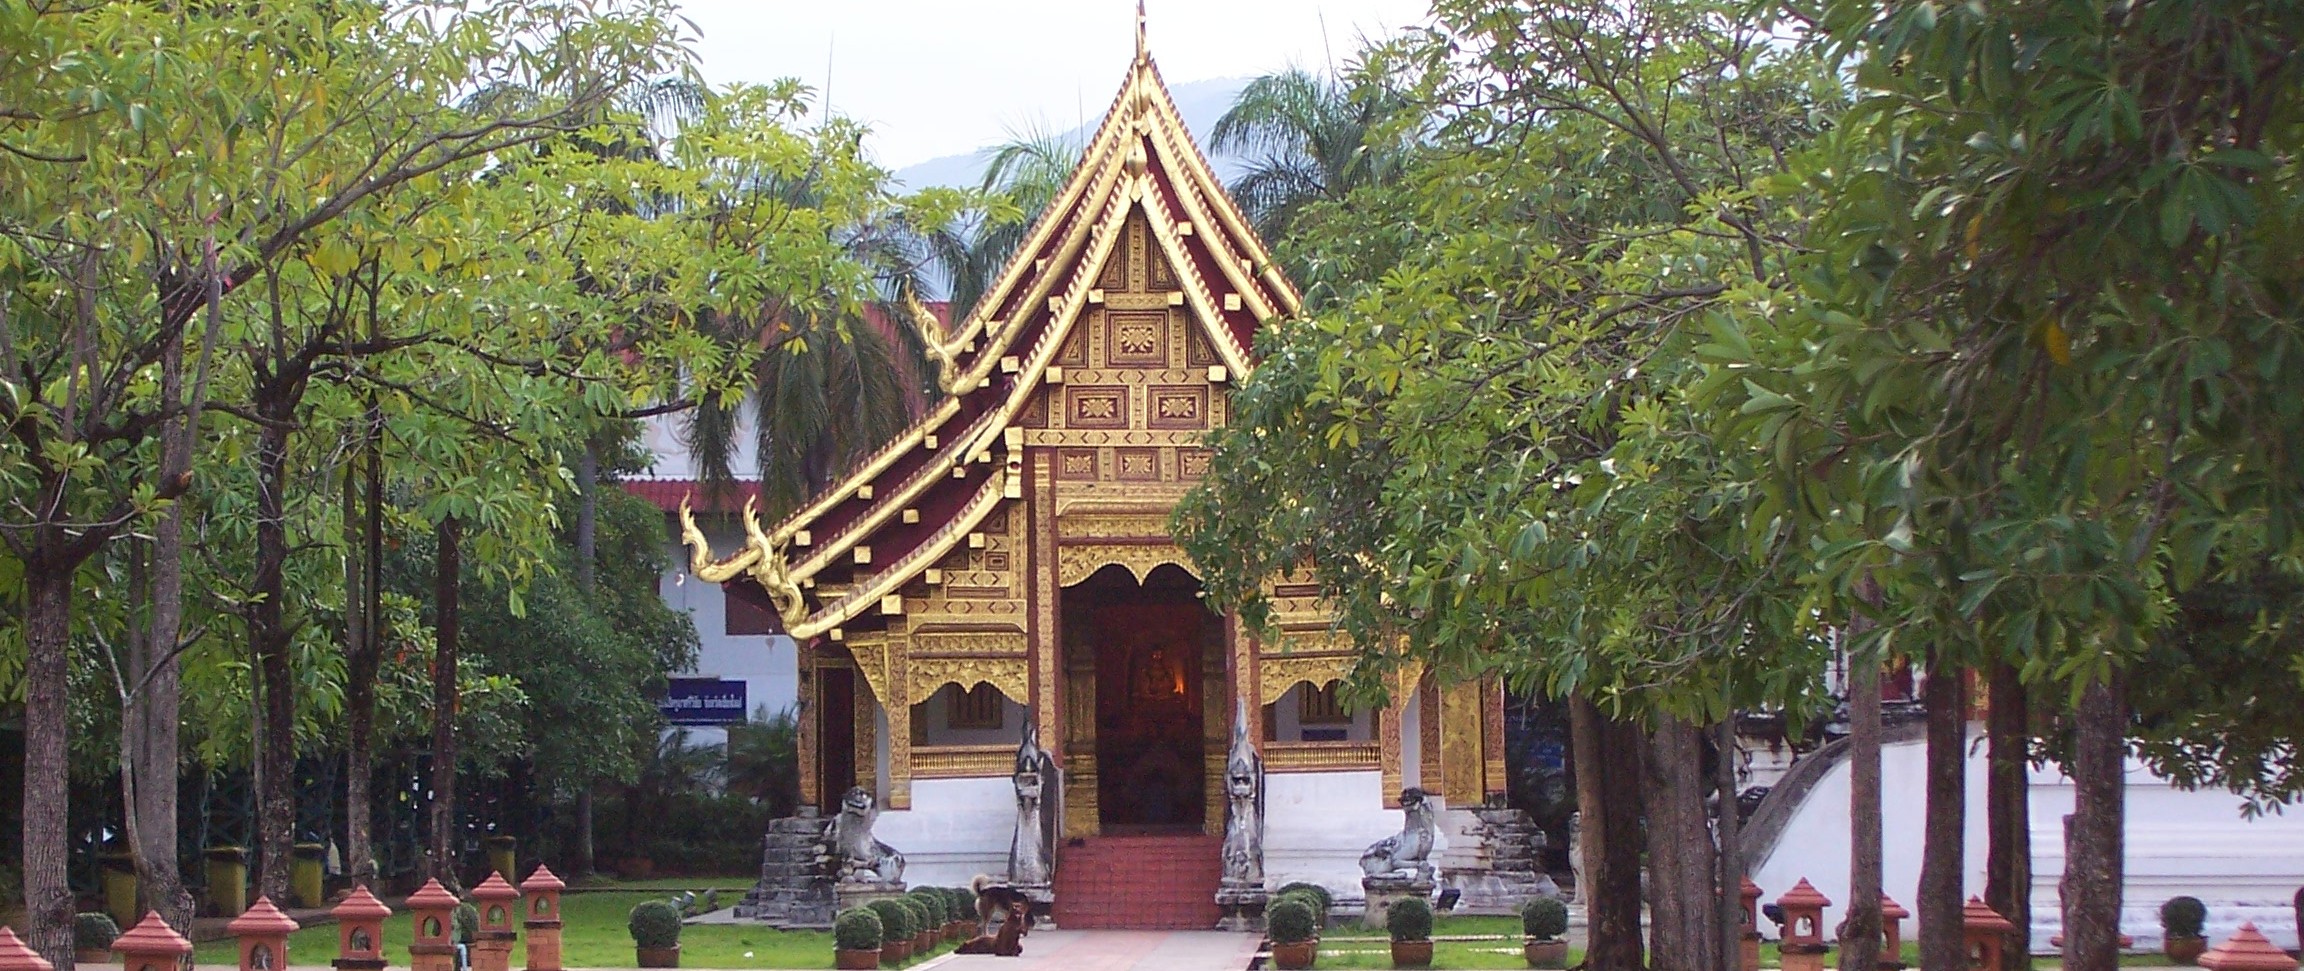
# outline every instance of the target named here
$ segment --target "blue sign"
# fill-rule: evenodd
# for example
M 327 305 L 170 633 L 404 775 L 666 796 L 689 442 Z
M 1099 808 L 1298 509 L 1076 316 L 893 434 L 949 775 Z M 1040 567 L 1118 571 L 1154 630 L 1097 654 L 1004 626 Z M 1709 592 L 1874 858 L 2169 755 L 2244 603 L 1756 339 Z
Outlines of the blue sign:
M 709 678 L 671 678 L 666 696 L 659 703 L 659 710 L 672 725 L 718 725 L 744 722 L 747 717 L 747 681 Z

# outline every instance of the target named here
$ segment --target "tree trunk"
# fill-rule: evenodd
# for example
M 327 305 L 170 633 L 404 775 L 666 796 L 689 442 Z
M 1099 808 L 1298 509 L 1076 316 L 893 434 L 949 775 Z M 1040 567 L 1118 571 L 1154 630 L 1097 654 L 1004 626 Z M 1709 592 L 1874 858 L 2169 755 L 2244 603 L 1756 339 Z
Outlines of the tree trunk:
M 427 857 L 428 874 L 452 889 L 461 887 L 456 875 L 457 846 L 456 807 L 457 761 L 455 727 L 458 704 L 457 672 L 460 568 L 460 523 L 451 516 L 437 526 L 435 653 L 432 668 L 434 699 L 431 765 L 432 773 L 431 834 Z
M 2028 698 L 2014 665 L 1996 661 L 1989 667 L 1987 730 L 1989 740 L 1987 806 L 1988 842 L 1984 899 L 1986 903 L 2014 925 L 2004 948 L 2003 971 L 2030 971 L 2030 923 L 2031 864 L 2028 763 L 2029 723 Z
M 284 569 L 288 551 L 284 499 L 292 407 L 277 397 L 259 397 L 258 414 L 266 420 L 259 428 L 253 593 L 257 596 L 250 613 L 251 640 L 263 683 L 264 742 L 260 753 L 264 769 L 258 795 L 258 830 L 261 853 L 258 893 L 278 901 L 287 899 L 290 888 L 291 846 L 294 840 L 295 688 L 283 602 L 285 595 Z
M 374 487 L 374 438 L 363 438 L 364 455 L 346 467 L 343 501 L 346 550 L 346 666 L 345 716 L 347 725 L 345 866 L 353 883 L 374 887 L 375 879 L 371 786 L 373 777 L 375 686 L 381 651 L 374 586 L 378 577 L 371 571 L 369 530 L 375 528 L 374 509 L 362 516 L 357 485 L 365 476 Z
M 596 589 L 597 477 L 597 450 L 588 440 L 577 467 L 577 483 L 580 499 L 575 532 L 577 577 L 580 590 L 589 603 Z M 592 779 L 586 778 L 578 783 L 575 807 L 576 844 L 575 849 L 575 876 L 591 876 L 597 868 L 593 833 L 593 807 Z
M 1586 960 L 1587 971 L 1643 971 L 1640 870 L 1642 851 L 1640 783 L 1642 735 L 1636 725 L 1609 719 L 1589 700 L 1578 696 L 1570 701 L 1572 742 L 1578 775 L 1578 798 L 1586 885 L 1577 888 L 1585 903 L 1589 937 Z
M 175 928 L 191 928 L 194 902 L 184 885 L 178 853 L 178 778 L 181 708 L 181 666 L 177 648 L 182 637 L 183 536 L 184 508 L 175 502 L 156 520 L 149 550 L 147 624 L 141 637 L 132 637 L 123 725 L 132 740 L 126 747 L 128 763 L 123 793 L 134 793 L 131 806 L 123 806 L 134 825 L 135 861 L 142 901 Z M 163 482 L 188 474 L 203 381 L 187 414 L 170 420 L 161 441 L 161 469 Z M 179 341 L 163 352 L 161 363 L 161 400 L 173 403 L 183 399 L 184 347 Z
M 1715 884 L 1719 889 L 1714 899 L 1717 959 L 1715 966 L 1727 971 L 1739 968 L 1743 912 L 1739 893 L 1744 875 L 1741 842 L 1741 817 L 1737 786 L 1736 715 L 1731 712 L 1714 727 L 1714 745 L 1716 750 L 1714 787 L 1719 797 L 1719 809 L 1715 829 L 1717 840 Z
M 74 569 L 78 563 L 60 564 L 38 558 L 39 548 L 26 566 L 27 595 L 24 618 L 27 650 L 24 672 L 24 756 L 25 790 L 22 797 L 23 887 L 29 925 L 29 944 L 60 971 L 72 970 L 74 899 L 67 884 L 68 822 L 68 650 Z
M 1712 843 L 1703 808 L 1704 781 L 1698 730 L 1690 721 L 1663 716 L 1651 736 L 1646 767 L 1649 848 L 1651 965 L 1657 971 L 1706 971 L 1717 966 L 1716 943 L 1718 932 L 1714 903 Z
M 2116 674 L 2110 681 L 2090 684 L 2082 691 L 2075 715 L 2075 729 L 2070 770 L 2075 790 L 2075 806 L 2069 827 L 2068 851 L 2062 889 L 2065 945 L 2064 968 L 2093 970 L 2114 968 L 2118 961 L 2118 936 L 2124 874 L 2123 843 L 2125 734 L 2128 718 L 2123 686 Z
M 1966 953 L 1962 935 L 1965 799 L 1965 670 L 1949 659 L 1940 647 L 1931 649 L 1927 672 L 1926 703 L 1926 818 L 1917 906 L 1911 908 L 1918 918 L 1922 968 L 1965 967 Z
M 1851 650 L 1848 660 L 1849 742 L 1851 837 L 1849 892 L 1838 934 L 1840 971 L 1876 971 L 1881 960 L 1900 961 L 1899 955 L 1883 955 L 1881 908 L 1883 857 L 1882 826 L 1882 715 L 1880 673 L 1884 658 L 1859 655 Z M 1870 621 L 1860 617 L 1850 625 L 1850 640 L 1871 626 Z

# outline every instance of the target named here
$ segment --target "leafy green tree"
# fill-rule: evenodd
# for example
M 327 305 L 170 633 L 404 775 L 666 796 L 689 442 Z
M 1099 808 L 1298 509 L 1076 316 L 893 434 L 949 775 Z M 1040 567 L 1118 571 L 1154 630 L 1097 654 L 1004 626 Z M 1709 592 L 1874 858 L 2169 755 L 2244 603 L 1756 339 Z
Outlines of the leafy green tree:
M 1816 256 L 1801 282 L 1813 302 L 1745 316 L 1727 327 L 1714 407 L 1737 420 L 1778 466 L 1769 506 L 1818 527 L 1818 579 L 1844 593 L 1861 577 L 1881 583 L 1878 639 L 1925 645 L 1948 667 L 1995 661 L 2070 704 L 2077 804 L 2063 885 L 2068 962 L 2091 967 L 2114 963 L 2120 890 L 2122 761 L 2131 720 L 2126 685 L 2137 664 L 2171 636 L 2183 596 L 2209 582 L 2242 582 L 2270 563 L 2283 572 L 2296 547 L 2297 469 L 2284 441 L 2300 406 L 2298 270 L 2285 245 L 2297 232 L 2295 46 L 2304 35 L 2304 12 L 2286 8 L 2188 2 L 2095 9 L 2064 5 L 1900 7 L 1828 1 L 1814 10 L 1824 43 L 1847 69 L 1858 100 L 1815 157 L 1795 160 L 1793 185 L 1829 200 L 1809 235 Z M 2265 684 L 2293 691 L 2295 672 L 2256 669 Z M 1924 963 L 1950 960 L 1948 942 L 1924 941 Z
M 1313 261 L 1330 252 L 1370 272 L 1329 310 L 1265 330 L 1258 371 L 1235 395 L 1233 426 L 1215 435 L 1215 469 L 1179 515 L 1212 595 L 1261 622 L 1266 584 L 1293 570 L 1308 570 L 1364 648 L 1363 685 L 1402 649 L 1446 677 L 1503 672 L 1517 684 L 1572 700 L 1592 890 L 1594 968 L 1642 967 L 1637 814 L 1646 787 L 1658 964 L 1703 968 L 1727 945 L 1715 885 L 1702 802 L 1698 730 L 1742 706 L 1813 704 L 1825 654 L 1818 618 L 1800 586 L 1800 539 L 1779 520 L 1744 518 L 1759 471 L 1741 448 L 1719 439 L 1691 391 L 1709 376 L 1695 361 L 1709 318 L 1782 297 L 1804 212 L 1749 188 L 1788 149 L 1806 143 L 1840 95 L 1827 69 L 1812 53 L 1768 41 L 1772 27 L 1731 4 L 1511 4 L 1443 2 L 1430 30 L 1367 56 L 1371 73 L 1415 78 L 1408 99 L 1433 107 L 1433 130 L 1396 183 L 1365 186 L 1292 242 Z M 1369 257 L 1357 227 L 1389 220 L 1387 263 Z

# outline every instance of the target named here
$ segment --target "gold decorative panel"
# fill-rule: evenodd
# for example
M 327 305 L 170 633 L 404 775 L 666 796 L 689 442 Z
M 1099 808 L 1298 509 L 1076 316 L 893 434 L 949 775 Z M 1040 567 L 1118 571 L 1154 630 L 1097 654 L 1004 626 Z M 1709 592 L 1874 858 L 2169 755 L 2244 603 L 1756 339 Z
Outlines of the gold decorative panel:
M 1378 742 L 1353 743 L 1291 743 L 1267 742 L 1262 752 L 1267 770 L 1281 772 L 1366 770 L 1378 767 L 1381 759 Z
M 1149 448 L 1119 448 L 1114 450 L 1115 460 L 1115 478 L 1120 481 L 1161 481 L 1160 466 L 1158 450 Z
M 1208 413 L 1208 386 L 1163 386 L 1149 389 L 1148 427 L 1164 429 L 1206 428 Z
M 1165 368 L 1168 363 L 1168 314 L 1164 311 L 1115 311 L 1104 314 L 1106 327 L 1105 358 L 1109 366 Z
M 1129 427 L 1128 393 L 1124 388 L 1066 386 L 1064 391 L 1066 425 L 1076 428 L 1107 428 L 1120 429 Z
M 915 747 L 912 753 L 913 777 L 918 778 L 959 778 L 1008 776 L 1014 769 L 1015 745 L 986 745 Z
M 1316 686 L 1343 679 L 1348 676 L 1355 662 L 1355 654 L 1276 655 L 1267 653 L 1258 662 L 1259 673 L 1258 684 L 1261 697 L 1267 701 L 1280 698 L 1293 684 L 1301 682 Z
M 1090 447 L 1069 447 L 1059 449 L 1055 476 L 1060 479 L 1075 480 L 1093 480 L 1098 478 L 1097 449 Z
M 1212 450 L 1201 448 L 1179 449 L 1178 456 L 1179 478 L 1189 481 L 1203 478 L 1209 468 L 1212 456 Z
M 913 635 L 912 652 L 916 655 L 1024 655 L 1029 653 L 1029 643 L 1022 631 L 951 631 L 918 633 Z M 1022 702 L 1021 696 L 1012 696 Z
M 1124 566 L 1140 584 L 1154 568 L 1164 564 L 1172 564 L 1191 571 L 1192 566 L 1181 550 L 1173 546 L 1133 543 L 1124 543 L 1068 545 L 1057 548 L 1059 586 L 1071 586 L 1086 580 L 1103 566 L 1115 564 Z
M 1030 700 L 1028 658 L 1020 654 L 1012 657 L 913 657 L 909 659 L 909 693 L 906 706 L 923 703 L 946 683 L 958 684 L 964 691 L 979 683 L 988 683 L 1012 701 L 1027 705 Z

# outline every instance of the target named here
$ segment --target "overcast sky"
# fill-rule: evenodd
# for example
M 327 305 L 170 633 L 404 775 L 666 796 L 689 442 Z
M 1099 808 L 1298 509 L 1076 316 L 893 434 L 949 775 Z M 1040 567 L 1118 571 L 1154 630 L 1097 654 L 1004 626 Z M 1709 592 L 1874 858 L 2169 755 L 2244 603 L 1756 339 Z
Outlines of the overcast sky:
M 713 83 L 798 77 L 821 92 L 828 86 L 835 110 L 873 125 L 875 153 L 891 169 L 1000 142 L 1012 131 L 1037 123 L 1057 132 L 1100 117 L 1121 80 L 1134 47 L 1135 0 L 683 0 L 684 11 L 702 33 L 699 47 L 704 75 Z M 1423 17 L 1425 0 L 1147 0 L 1149 46 L 1169 84 L 1216 78 L 1255 76 L 1295 64 L 1318 67 L 1350 58 L 1363 36 L 1382 36 Z

